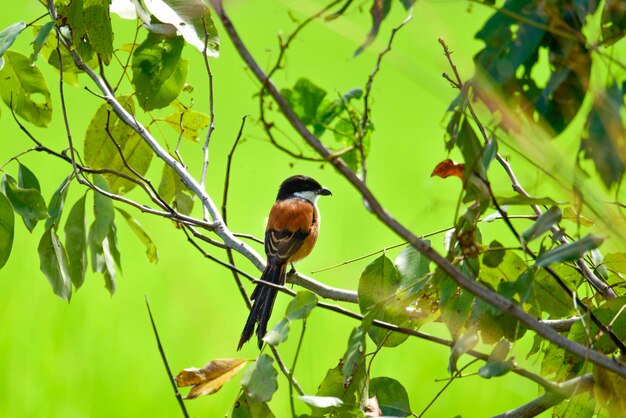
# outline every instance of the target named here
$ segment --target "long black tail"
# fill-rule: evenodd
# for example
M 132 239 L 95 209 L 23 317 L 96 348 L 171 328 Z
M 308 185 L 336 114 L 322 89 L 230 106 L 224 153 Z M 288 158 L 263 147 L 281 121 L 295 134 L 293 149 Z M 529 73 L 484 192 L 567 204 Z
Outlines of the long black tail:
M 238 346 L 238 351 L 251 338 L 256 324 L 258 323 L 256 333 L 258 337 L 258 345 L 260 350 L 263 344 L 263 338 L 267 330 L 267 325 L 270 318 L 277 293 L 276 289 L 259 283 L 250 297 L 254 302 L 243 330 Z M 280 285 L 283 285 L 285 281 L 285 265 L 277 265 L 269 263 L 262 275 L 261 280 Z

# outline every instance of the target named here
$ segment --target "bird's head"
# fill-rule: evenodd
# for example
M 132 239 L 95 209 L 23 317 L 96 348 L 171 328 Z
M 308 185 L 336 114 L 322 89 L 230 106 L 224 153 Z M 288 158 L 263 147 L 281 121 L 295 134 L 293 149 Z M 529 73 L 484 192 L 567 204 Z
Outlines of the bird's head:
M 297 175 L 288 178 L 282 183 L 278 191 L 277 200 L 282 200 L 297 197 L 305 199 L 315 204 L 320 196 L 325 196 L 332 195 L 330 190 L 320 185 L 317 181 L 310 177 L 302 175 Z

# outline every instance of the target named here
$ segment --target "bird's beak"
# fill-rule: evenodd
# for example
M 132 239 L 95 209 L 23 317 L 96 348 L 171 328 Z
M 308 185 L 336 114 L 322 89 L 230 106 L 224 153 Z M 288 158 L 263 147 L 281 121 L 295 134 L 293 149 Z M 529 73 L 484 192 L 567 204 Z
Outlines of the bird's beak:
M 319 195 L 326 196 L 332 195 L 331 191 L 328 189 L 324 187 L 323 187 L 317 191 L 318 196 Z

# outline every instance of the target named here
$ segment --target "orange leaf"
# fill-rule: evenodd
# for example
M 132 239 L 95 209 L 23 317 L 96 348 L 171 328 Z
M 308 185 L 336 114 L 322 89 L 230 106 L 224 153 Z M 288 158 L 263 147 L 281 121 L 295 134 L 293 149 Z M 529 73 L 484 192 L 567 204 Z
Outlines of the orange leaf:
M 457 163 L 450 159 L 446 159 L 439 163 L 435 168 L 431 174 L 431 176 L 437 176 L 442 178 L 446 178 L 450 176 L 456 176 L 463 180 L 464 180 L 464 174 L 465 164 L 461 163 Z
M 193 386 L 185 399 L 193 399 L 199 396 L 205 395 L 209 395 L 218 391 L 221 387 L 235 376 L 245 365 L 250 360 L 246 359 L 217 359 L 210 362 L 204 367 L 200 369 L 196 368 L 190 368 L 182 370 L 175 378 L 178 387 Z

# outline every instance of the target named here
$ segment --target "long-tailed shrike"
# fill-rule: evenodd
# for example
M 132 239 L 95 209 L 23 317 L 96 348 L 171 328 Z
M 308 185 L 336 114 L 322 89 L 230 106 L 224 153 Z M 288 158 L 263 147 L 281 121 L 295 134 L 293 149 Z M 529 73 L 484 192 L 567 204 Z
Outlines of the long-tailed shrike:
M 320 223 L 320 217 L 317 207 L 317 201 L 320 196 L 332 195 L 329 189 L 321 186 L 316 180 L 306 176 L 298 175 L 286 179 L 280 186 L 276 200 L 270 212 L 265 233 L 265 250 L 267 258 L 266 268 L 261 276 L 261 280 L 279 285 L 284 285 L 288 265 L 304 258 L 312 251 L 317 239 Z M 256 333 L 258 337 L 258 347 L 262 347 L 264 337 L 277 293 L 277 289 L 259 283 L 250 297 L 254 302 L 241 336 L 238 346 L 238 351 L 251 338 L 257 323 Z

